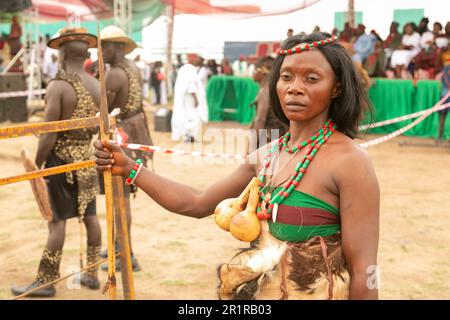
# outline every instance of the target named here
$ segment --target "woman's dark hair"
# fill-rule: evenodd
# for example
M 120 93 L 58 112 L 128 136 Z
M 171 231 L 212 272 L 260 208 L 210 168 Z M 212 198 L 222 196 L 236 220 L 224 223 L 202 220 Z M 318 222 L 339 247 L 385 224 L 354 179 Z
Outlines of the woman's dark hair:
M 333 99 L 330 106 L 330 115 L 337 127 L 337 129 L 351 138 L 357 137 L 358 133 L 358 126 L 366 111 L 372 111 L 368 97 L 361 80 L 348 53 L 344 47 L 338 43 L 335 42 L 316 47 L 327 60 L 335 74 L 337 82 L 341 84 L 339 96 Z M 276 89 L 280 74 L 280 70 L 285 56 L 280 55 L 275 58 L 269 80 L 269 84 L 270 102 L 274 112 L 280 120 L 289 125 L 289 121 L 283 112 Z M 311 43 L 331 37 L 329 33 L 314 33 L 306 36 L 296 35 L 286 40 L 282 46 L 282 50 L 290 49 L 302 43 Z
M 434 26 L 438 26 L 439 27 L 439 31 L 442 31 L 443 27 L 441 23 L 440 22 L 436 22 L 432 25 Z

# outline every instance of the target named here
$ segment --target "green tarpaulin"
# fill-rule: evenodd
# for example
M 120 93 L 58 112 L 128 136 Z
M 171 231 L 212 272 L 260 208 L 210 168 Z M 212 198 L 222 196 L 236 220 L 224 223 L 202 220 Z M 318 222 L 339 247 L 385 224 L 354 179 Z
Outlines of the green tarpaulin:
M 347 20 L 347 12 L 345 11 L 343 12 L 335 12 L 334 19 L 334 27 L 341 31 L 344 30 L 345 23 Z M 355 26 L 363 23 L 363 12 L 359 11 L 355 11 Z
M 255 115 L 255 108 L 250 106 L 251 103 L 255 98 L 258 92 L 259 88 L 258 84 L 250 78 L 244 78 L 232 76 L 213 76 L 209 81 L 206 89 L 209 114 L 209 121 L 215 121 L 232 120 L 240 122 L 242 124 L 249 124 L 253 119 Z
M 403 28 L 406 23 L 413 22 L 417 25 L 419 25 L 420 20 L 426 15 L 424 15 L 424 11 L 423 7 L 418 9 L 398 9 L 394 10 L 393 15 L 393 21 L 395 21 L 399 23 L 399 31 L 400 33 L 403 29 Z
M 432 80 L 421 80 L 414 84 L 412 80 L 395 80 L 380 78 L 375 78 L 374 83 L 369 91 L 369 96 L 374 108 L 372 123 L 394 118 L 430 108 L 441 99 L 441 82 Z M 210 79 L 207 88 L 207 97 L 210 121 L 234 120 L 244 124 L 250 123 L 255 115 L 255 110 L 249 106 L 256 96 L 258 91 L 258 86 L 252 79 L 229 76 L 215 76 Z M 438 133 L 439 117 L 437 113 L 433 113 L 418 125 L 405 133 L 405 135 L 429 138 L 436 138 Z M 371 129 L 369 133 L 387 134 L 404 127 L 416 119 L 412 119 L 377 128 Z M 445 138 L 450 138 L 450 118 L 446 123 Z M 365 123 L 369 122 L 369 116 L 367 116 Z
M 440 100 L 441 96 L 441 82 L 433 80 L 419 80 L 415 86 L 412 80 L 396 80 L 377 78 L 369 91 L 369 96 L 374 108 L 374 118 L 372 122 L 377 122 L 409 114 L 430 108 Z M 405 135 L 422 137 L 427 138 L 436 138 L 438 133 L 439 117 L 437 113 L 433 113 L 419 124 L 405 133 Z M 372 129 L 368 132 L 385 134 L 390 133 L 414 121 L 416 119 L 410 119 L 394 124 Z M 450 138 L 450 121 L 446 121 L 446 138 Z

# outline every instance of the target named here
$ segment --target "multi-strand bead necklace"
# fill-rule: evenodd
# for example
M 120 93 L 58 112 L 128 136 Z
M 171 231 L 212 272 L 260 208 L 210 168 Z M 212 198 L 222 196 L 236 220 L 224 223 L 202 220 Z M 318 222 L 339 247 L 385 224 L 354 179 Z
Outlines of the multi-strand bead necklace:
M 260 195 L 262 206 L 260 203 L 260 209 L 257 215 L 259 219 L 269 219 L 274 212 L 283 201 L 289 197 L 292 192 L 299 184 L 309 165 L 320 148 L 328 139 L 334 131 L 336 126 L 330 118 L 319 131 L 308 139 L 302 142 L 297 146 L 292 148 L 292 149 L 287 146 L 291 136 L 290 132 L 287 133 L 279 139 L 277 143 L 270 149 L 263 161 L 264 164 L 259 174 L 260 186 Z M 275 195 L 269 199 L 261 193 L 265 186 L 265 176 L 275 152 L 283 148 L 287 152 L 294 155 L 302 149 L 307 148 L 306 152 L 302 159 L 296 165 L 294 174 L 290 178 L 283 188 Z

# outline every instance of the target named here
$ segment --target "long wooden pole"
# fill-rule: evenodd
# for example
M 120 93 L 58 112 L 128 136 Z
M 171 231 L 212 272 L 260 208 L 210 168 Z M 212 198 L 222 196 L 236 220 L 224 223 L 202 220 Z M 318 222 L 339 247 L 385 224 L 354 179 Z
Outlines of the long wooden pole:
M 60 166 L 34 171 L 29 172 L 15 176 L 3 178 L 0 178 L 0 186 L 1 186 L 18 182 L 30 180 L 37 178 L 58 174 L 66 172 L 78 170 L 84 168 L 94 167 L 96 165 L 95 160 L 89 160 L 87 161 L 79 162 Z
M 99 117 L 88 117 L 90 118 L 85 118 L 65 120 L 48 122 L 36 123 L 22 125 L 2 128 L 0 128 L 0 140 L 3 139 L 15 138 L 18 137 L 32 135 L 38 135 L 46 133 L 72 130 L 99 126 Z
M 107 237 L 108 265 L 108 290 L 110 299 L 115 301 L 116 297 L 115 259 L 114 230 L 113 196 L 112 181 L 112 175 L 111 170 L 105 170 L 103 173 L 104 180 L 106 207 Z M 100 99 L 100 136 L 102 140 L 109 140 L 109 121 L 105 80 L 105 73 L 99 28 L 97 23 L 97 30 L 98 62 L 101 98 Z
M 114 205 L 116 212 L 116 225 L 117 241 L 119 246 L 122 284 L 124 296 L 125 300 L 135 300 L 135 295 L 131 257 L 131 253 L 126 212 L 125 199 L 123 185 L 123 177 L 119 176 L 113 176 L 114 192 L 115 192 L 114 199 Z M 116 118 L 111 118 L 111 123 L 114 127 L 116 123 Z

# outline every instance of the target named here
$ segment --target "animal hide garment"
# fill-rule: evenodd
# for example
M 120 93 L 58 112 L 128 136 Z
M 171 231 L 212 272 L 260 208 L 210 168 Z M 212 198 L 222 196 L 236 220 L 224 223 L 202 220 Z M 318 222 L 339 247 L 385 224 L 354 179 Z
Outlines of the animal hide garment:
M 348 299 L 350 278 L 344 256 L 342 251 L 340 234 L 327 237 L 314 237 L 306 242 L 297 243 L 280 241 L 269 234 L 267 221 L 262 221 L 262 232 L 255 247 L 242 250 L 227 263 L 218 266 L 218 276 L 219 280 L 218 293 L 219 299 L 230 300 L 298 299 L 296 300 Z

